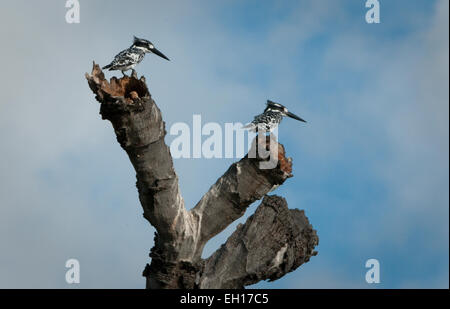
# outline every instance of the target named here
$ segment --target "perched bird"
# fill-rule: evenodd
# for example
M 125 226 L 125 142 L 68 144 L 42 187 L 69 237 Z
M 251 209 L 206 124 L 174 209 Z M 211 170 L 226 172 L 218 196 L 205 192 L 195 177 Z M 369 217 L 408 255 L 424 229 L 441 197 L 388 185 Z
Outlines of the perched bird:
M 145 53 L 153 53 L 167 60 L 170 60 L 165 55 L 155 48 L 155 47 L 151 42 L 147 40 L 134 37 L 133 45 L 117 54 L 111 63 L 103 67 L 103 69 L 116 70 L 121 70 L 125 77 L 124 72 L 131 69 L 134 70 L 134 67 L 144 59 Z
M 274 130 L 278 126 L 282 120 L 285 115 L 292 118 L 306 123 L 306 121 L 292 113 L 288 111 L 286 107 L 278 103 L 268 100 L 267 101 L 267 105 L 263 113 L 254 117 L 254 120 L 243 128 L 249 129 L 249 130 L 257 133 L 258 129 L 265 132 L 270 132 Z

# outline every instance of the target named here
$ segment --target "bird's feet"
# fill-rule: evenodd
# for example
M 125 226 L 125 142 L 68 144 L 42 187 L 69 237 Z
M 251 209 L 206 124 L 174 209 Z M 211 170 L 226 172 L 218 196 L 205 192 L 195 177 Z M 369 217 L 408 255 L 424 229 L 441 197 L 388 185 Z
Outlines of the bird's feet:
M 129 76 L 125 74 L 125 71 L 121 71 L 123 75 L 123 77 L 127 77 Z

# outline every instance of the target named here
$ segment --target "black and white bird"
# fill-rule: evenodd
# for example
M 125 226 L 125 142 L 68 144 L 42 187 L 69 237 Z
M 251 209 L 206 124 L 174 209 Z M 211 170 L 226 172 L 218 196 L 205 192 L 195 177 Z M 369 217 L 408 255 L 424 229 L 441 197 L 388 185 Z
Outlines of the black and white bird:
M 103 67 L 103 69 L 116 70 L 120 70 L 125 76 L 124 72 L 131 69 L 134 70 L 134 67 L 142 61 L 146 53 L 153 53 L 167 60 L 170 60 L 166 56 L 157 49 L 155 47 L 151 42 L 147 40 L 134 37 L 133 45 L 117 54 L 111 63 Z
M 289 112 L 287 108 L 281 104 L 274 102 L 270 100 L 267 100 L 267 105 L 263 113 L 254 117 L 254 120 L 243 128 L 249 129 L 251 131 L 256 132 L 261 131 L 268 132 L 272 132 L 280 123 L 285 116 L 307 123 L 305 120 L 290 112 Z

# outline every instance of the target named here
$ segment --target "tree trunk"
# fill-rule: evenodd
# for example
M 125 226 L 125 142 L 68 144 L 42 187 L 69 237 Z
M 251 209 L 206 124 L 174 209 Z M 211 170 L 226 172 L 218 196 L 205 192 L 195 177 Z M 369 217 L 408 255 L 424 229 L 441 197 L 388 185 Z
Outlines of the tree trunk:
M 294 270 L 317 253 L 314 248 L 318 243 L 318 238 L 303 211 L 289 210 L 283 197 L 265 195 L 292 176 L 292 160 L 285 157 L 284 146 L 273 141 L 278 159 L 278 165 L 272 169 L 261 169 L 259 164 L 265 160 L 257 156 L 247 156 L 232 165 L 215 183 L 192 210 L 187 210 L 181 195 L 169 148 L 164 141 L 166 133 L 161 113 L 148 91 L 144 77 L 138 79 L 136 74 L 118 79 L 114 77 L 107 81 L 99 66 L 94 63 L 92 73 L 86 75 L 90 87 L 101 104 L 100 115 L 112 123 L 119 143 L 128 155 L 137 175 L 137 187 L 145 218 L 156 228 L 155 243 L 150 253 L 151 265 L 147 264 L 143 273 L 147 280 L 146 288 L 240 288 L 266 279 L 275 280 Z M 201 255 L 206 242 L 244 214 L 248 206 L 264 197 L 263 201 L 252 216 L 231 235 L 225 244 L 207 259 L 202 259 Z M 259 141 L 251 147 L 262 146 Z

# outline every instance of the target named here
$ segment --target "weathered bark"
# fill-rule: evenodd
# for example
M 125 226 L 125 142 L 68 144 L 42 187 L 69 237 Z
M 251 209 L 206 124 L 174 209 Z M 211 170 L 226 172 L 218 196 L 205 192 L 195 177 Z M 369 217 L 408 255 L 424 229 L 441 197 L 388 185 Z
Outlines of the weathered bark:
M 273 281 L 294 270 L 302 264 L 309 261 L 310 257 L 318 253 L 313 249 L 318 243 L 318 238 L 303 211 L 296 209 L 288 209 L 285 199 L 278 196 L 266 196 L 254 214 L 248 219 L 244 225 L 239 225 L 236 230 L 228 239 L 226 243 L 205 261 L 205 265 L 199 283 L 200 288 L 242 288 L 247 285 L 253 284 L 266 279 Z
M 219 178 L 216 182 L 202 198 L 197 205 L 193 208 L 191 212 L 198 222 L 198 228 L 199 238 L 195 252 L 195 257 L 200 259 L 203 248 L 207 241 L 225 229 L 226 227 L 244 214 L 248 206 L 260 199 L 274 188 L 282 184 L 287 178 L 292 177 L 292 164 L 290 159 L 285 158 L 284 146 L 277 144 L 278 149 L 278 159 L 279 163 L 278 168 L 272 169 L 260 169 L 259 164 L 262 159 L 258 157 L 254 158 L 245 157 L 238 162 L 233 164 L 223 176 Z M 252 147 L 256 147 L 255 143 Z
M 266 279 L 274 280 L 293 270 L 310 259 L 318 239 L 303 213 L 297 210 L 288 210 L 284 199 L 277 197 L 266 198 L 252 217 L 229 238 L 226 244 L 208 259 L 202 260 L 201 255 L 206 242 L 244 214 L 248 206 L 261 198 L 292 176 L 292 163 L 290 158 L 286 158 L 283 145 L 271 141 L 277 151 L 278 165 L 272 169 L 260 169 L 260 163 L 266 160 L 259 157 L 252 158 L 248 156 L 235 163 L 216 182 L 192 210 L 187 211 L 179 189 L 178 182 L 169 148 L 164 141 L 166 133 L 160 110 L 152 99 L 143 77 L 139 79 L 135 75 L 118 79 L 114 77 L 107 81 L 99 66 L 94 63 L 92 74 L 85 74 L 90 87 L 101 104 L 100 112 L 103 118 L 111 121 L 120 145 L 127 152 L 136 172 L 139 197 L 146 218 L 156 229 L 155 244 L 150 253 L 151 264 L 146 266 L 143 274 L 147 279 L 146 288 L 238 288 Z

